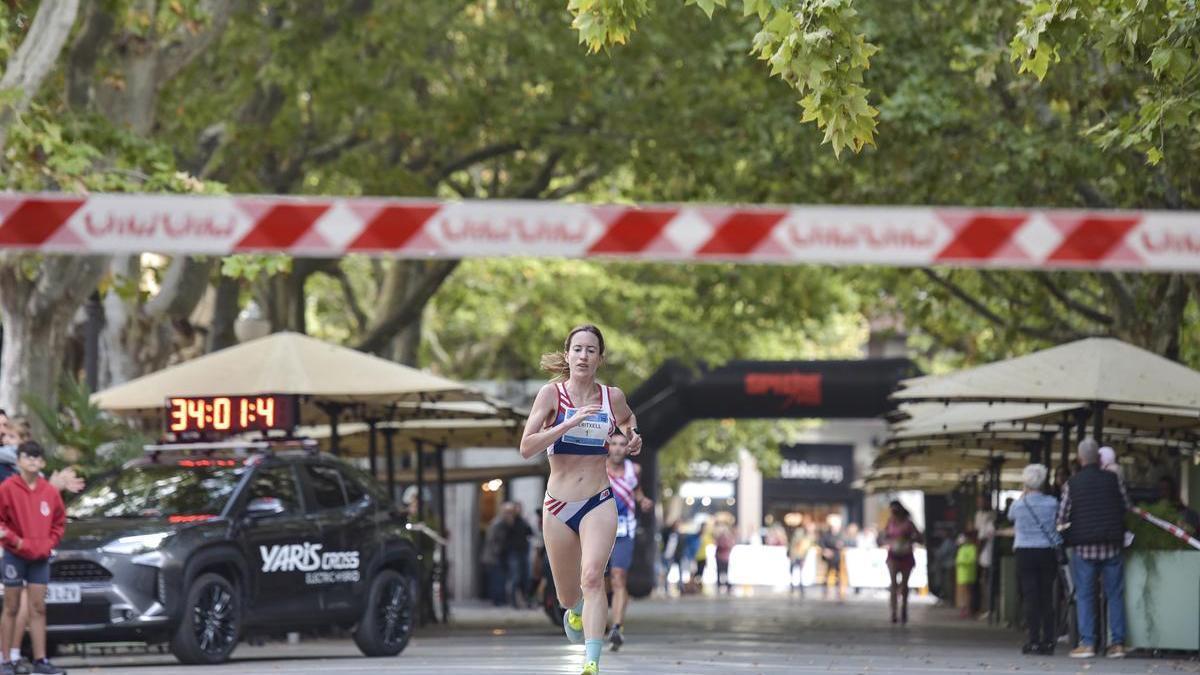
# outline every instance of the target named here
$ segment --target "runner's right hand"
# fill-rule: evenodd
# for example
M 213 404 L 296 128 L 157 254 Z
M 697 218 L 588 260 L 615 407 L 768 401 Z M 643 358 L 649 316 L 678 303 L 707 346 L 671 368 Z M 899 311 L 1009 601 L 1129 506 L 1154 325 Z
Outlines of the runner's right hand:
M 568 422 L 573 422 L 573 426 L 576 426 L 594 414 L 601 412 L 602 408 L 601 404 L 592 404 L 577 409 L 575 414 Z

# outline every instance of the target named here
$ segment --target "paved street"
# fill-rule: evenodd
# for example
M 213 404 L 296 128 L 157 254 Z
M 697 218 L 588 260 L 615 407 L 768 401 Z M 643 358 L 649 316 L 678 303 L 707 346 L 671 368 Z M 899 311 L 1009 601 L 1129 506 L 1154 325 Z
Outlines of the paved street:
M 973 621 L 960 621 L 951 611 L 924 603 L 914 607 L 909 627 L 895 627 L 887 622 L 884 599 L 859 597 L 840 604 L 813 599 L 800 600 L 778 595 L 731 599 L 701 598 L 641 601 L 633 605 L 626 632 L 628 643 L 617 655 L 606 651 L 602 660 L 603 673 L 982 673 L 1009 672 L 1056 673 L 1200 673 L 1200 661 L 1136 658 L 1121 661 L 1093 660 L 1084 663 L 1066 658 L 1064 649 L 1055 657 L 1027 657 L 1019 654 L 1020 634 Z M 459 606 L 454 628 L 435 627 L 422 630 L 400 658 L 377 660 L 361 659 L 350 640 L 314 640 L 295 645 L 272 643 L 257 647 L 243 645 L 234 653 L 234 662 L 211 670 L 232 673 L 325 673 L 343 675 L 390 673 L 450 675 L 471 672 L 504 673 L 577 673 L 582 647 L 569 646 L 541 612 Z M 72 672 L 134 672 L 195 675 L 201 668 L 179 666 L 170 655 L 66 656 L 57 661 Z

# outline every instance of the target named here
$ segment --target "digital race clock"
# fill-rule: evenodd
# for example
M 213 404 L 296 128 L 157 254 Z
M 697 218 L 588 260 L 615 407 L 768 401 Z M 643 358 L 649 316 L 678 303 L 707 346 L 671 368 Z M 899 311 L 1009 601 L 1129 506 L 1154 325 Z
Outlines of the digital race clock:
M 170 397 L 167 402 L 167 431 L 177 434 L 192 432 L 206 432 L 235 433 L 249 431 L 292 430 L 297 422 L 296 397 L 289 395 L 257 395 L 253 396 L 184 397 Z

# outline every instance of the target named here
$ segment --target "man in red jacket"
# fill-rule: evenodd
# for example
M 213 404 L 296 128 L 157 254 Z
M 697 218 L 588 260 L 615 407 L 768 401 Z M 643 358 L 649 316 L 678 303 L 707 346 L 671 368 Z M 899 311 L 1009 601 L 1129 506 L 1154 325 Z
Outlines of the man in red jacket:
M 4 590 L 4 606 L 0 626 L 0 653 L 4 658 L 0 675 L 14 673 L 14 666 L 7 658 L 17 638 L 17 620 L 23 586 L 28 585 L 28 602 L 30 610 L 30 632 L 34 656 L 33 673 L 40 675 L 57 675 L 64 672 L 51 664 L 46 657 L 46 608 L 45 599 L 49 577 L 49 559 L 65 531 L 65 508 L 59 493 L 40 473 L 45 466 L 44 451 L 36 441 L 26 441 L 17 448 L 18 475 L 11 476 L 0 485 L 0 542 L 4 547 L 2 579 Z

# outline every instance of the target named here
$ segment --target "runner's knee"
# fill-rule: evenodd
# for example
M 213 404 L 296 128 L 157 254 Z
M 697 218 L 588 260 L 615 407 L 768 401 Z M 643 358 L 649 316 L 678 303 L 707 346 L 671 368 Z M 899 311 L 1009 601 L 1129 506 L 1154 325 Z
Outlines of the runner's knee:
M 604 575 L 602 567 L 597 567 L 589 566 L 584 568 L 581 575 L 581 586 L 584 592 L 593 591 L 603 591 L 604 585 Z

